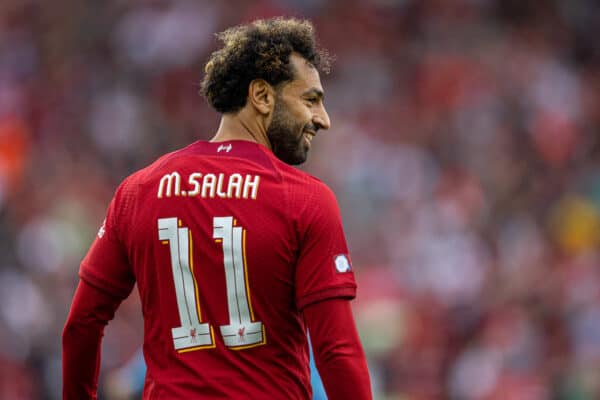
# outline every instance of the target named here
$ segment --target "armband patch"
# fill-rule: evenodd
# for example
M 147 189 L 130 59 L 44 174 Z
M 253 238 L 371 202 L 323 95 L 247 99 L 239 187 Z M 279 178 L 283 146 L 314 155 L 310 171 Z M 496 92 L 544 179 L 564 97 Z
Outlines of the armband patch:
M 351 269 L 351 265 L 349 260 L 347 256 L 343 254 L 342 254 L 335 256 L 334 261 L 336 270 L 340 273 L 344 273 L 350 271 Z

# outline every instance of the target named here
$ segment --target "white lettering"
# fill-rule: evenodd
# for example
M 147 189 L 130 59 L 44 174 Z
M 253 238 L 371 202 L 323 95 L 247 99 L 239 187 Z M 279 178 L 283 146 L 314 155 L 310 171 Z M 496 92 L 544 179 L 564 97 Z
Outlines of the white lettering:
M 194 188 L 192 191 L 188 191 L 188 196 L 195 196 L 199 194 L 201 185 L 199 181 L 196 179 L 200 179 L 202 177 L 202 173 L 196 172 L 195 172 L 190 175 L 189 180 L 189 184 L 194 186 Z
M 242 184 L 243 179 L 240 173 L 233 173 L 229 178 L 227 196 L 229 198 L 235 197 L 236 198 L 240 198 L 241 196 Z M 235 189 L 235 194 L 233 193 L 234 191 Z
M 158 199 L 163 197 L 163 189 L 165 197 L 171 197 L 171 191 L 174 181 L 174 189 L 173 194 L 176 196 L 180 196 L 181 175 L 177 172 L 172 172 L 171 174 L 167 174 L 162 177 L 159 184 L 157 195 Z M 164 188 L 166 184 L 166 189 Z
M 215 189 L 216 179 L 217 179 L 215 175 L 211 173 L 207 174 L 205 174 L 203 180 L 201 197 L 205 198 L 207 197 L 214 198 L 215 194 Z
M 239 173 L 234 173 L 230 175 L 223 173 L 205 173 L 195 172 L 191 173 L 187 179 L 187 183 L 184 181 L 182 189 L 182 178 L 179 172 L 174 171 L 161 177 L 158 187 L 157 196 L 159 198 L 177 196 L 187 197 L 216 198 L 256 199 L 258 195 L 258 189 L 260 181 L 260 176 L 247 174 L 244 176 Z
M 248 198 L 250 189 L 252 189 L 252 194 L 249 196 L 253 199 L 256 199 L 257 195 L 259 182 L 260 180 L 260 176 L 256 175 L 252 176 L 253 175 L 246 175 L 246 178 L 244 183 L 243 194 L 243 198 Z
M 218 180 L 217 184 L 216 191 L 217 196 L 221 198 L 225 198 L 227 195 L 227 193 L 222 190 L 224 178 L 224 174 L 222 173 L 221 172 L 218 176 Z

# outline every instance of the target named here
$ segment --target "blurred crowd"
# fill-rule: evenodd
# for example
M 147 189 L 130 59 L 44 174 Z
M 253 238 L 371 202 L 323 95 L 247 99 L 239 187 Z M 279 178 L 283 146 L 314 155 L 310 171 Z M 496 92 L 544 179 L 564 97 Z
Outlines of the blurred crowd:
M 220 118 L 197 93 L 205 59 L 218 45 L 213 33 L 256 18 L 280 15 L 306 17 L 314 21 L 321 44 L 337 57 L 331 73 L 322 77 L 332 129 L 318 135 L 304 170 L 324 180 L 337 193 L 360 289 L 354 308 L 366 351 L 377 399 L 580 400 L 600 399 L 600 55 L 600 3 L 594 0 L 260 0 L 256 1 L 164 0 L 51 1 L 1 0 L 0 5 L 0 399 L 60 399 L 61 387 L 61 332 L 77 281 L 78 266 L 101 223 L 113 192 L 122 179 L 164 153 L 214 135 Z M 106 330 L 100 390 L 106 399 L 124 398 L 133 375 L 114 373 L 133 358 L 142 343 L 142 324 L 135 290 Z

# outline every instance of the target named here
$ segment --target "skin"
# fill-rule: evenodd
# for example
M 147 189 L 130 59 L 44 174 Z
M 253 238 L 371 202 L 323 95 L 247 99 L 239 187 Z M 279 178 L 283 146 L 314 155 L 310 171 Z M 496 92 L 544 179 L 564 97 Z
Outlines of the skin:
M 276 156 L 286 163 L 294 165 L 303 163 L 306 159 L 313 138 L 320 129 L 330 129 L 330 120 L 323 103 L 324 94 L 318 70 L 299 55 L 293 52 L 290 57 L 290 62 L 295 72 L 293 80 L 280 84 L 277 88 L 262 79 L 253 80 L 249 85 L 246 105 L 238 112 L 224 114 L 217 132 L 211 141 L 216 142 L 232 140 L 246 140 L 261 144 L 273 151 Z

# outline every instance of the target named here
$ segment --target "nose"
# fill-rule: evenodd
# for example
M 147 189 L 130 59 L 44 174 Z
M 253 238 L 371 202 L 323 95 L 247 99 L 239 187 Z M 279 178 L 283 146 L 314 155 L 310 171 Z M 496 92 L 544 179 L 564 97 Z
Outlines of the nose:
M 327 112 L 324 106 L 324 105 L 321 104 L 316 111 L 316 112 L 313 116 L 313 123 L 320 129 L 325 129 L 325 130 L 330 128 L 330 120 Z

